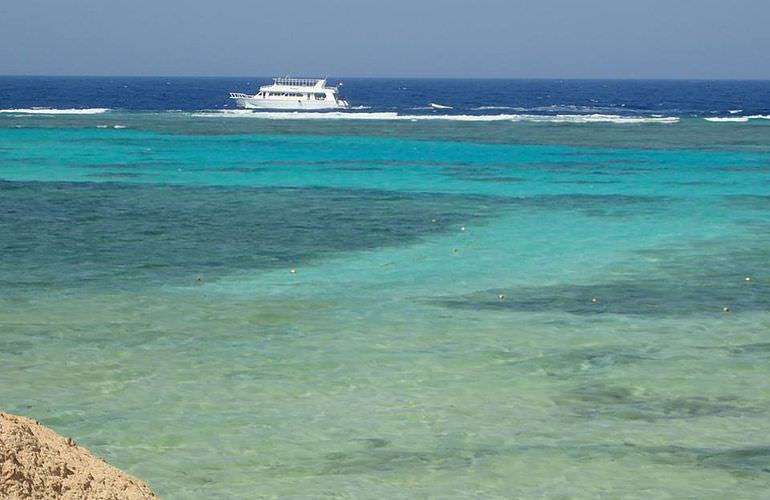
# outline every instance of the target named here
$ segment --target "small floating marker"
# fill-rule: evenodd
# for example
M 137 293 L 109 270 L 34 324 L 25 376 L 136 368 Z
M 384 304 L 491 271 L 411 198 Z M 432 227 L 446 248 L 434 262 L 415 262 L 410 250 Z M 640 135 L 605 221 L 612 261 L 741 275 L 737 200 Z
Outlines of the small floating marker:
M 453 253 L 458 253 L 459 251 L 459 249 L 457 248 L 453 248 Z
M 503 301 L 505 297 L 506 296 L 502 293 L 498 294 L 498 299 L 499 301 Z
M 731 312 L 731 308 L 726 306 L 725 306 L 723 307 L 722 308 L 722 312 L 727 313 Z
M 436 223 L 438 221 L 434 218 L 432 219 L 431 220 L 432 223 Z
M 743 279 L 747 282 L 750 282 L 751 281 L 751 277 L 749 276 L 747 276 Z
M 460 231 L 465 231 L 465 226 L 461 226 L 460 229 Z
M 198 283 L 202 283 L 202 281 L 203 281 L 201 277 L 199 276 L 200 277 L 196 277 L 196 282 Z
M 591 302 L 594 303 L 598 303 L 599 299 L 595 296 L 591 298 Z
M 291 268 L 289 272 L 292 274 L 296 274 L 297 272 L 298 271 L 294 268 Z

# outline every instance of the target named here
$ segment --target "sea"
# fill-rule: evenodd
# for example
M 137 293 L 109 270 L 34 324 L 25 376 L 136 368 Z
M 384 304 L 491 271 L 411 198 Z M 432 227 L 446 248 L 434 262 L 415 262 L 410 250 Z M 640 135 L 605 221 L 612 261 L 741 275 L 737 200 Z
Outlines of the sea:
M 332 112 L 259 112 L 233 109 L 227 92 L 253 92 L 270 78 L 0 77 L 0 409 L 36 419 L 146 482 L 164 498 L 443 498 L 764 498 L 770 490 L 770 81 L 694 81 L 341 79 L 340 92 L 352 109 Z

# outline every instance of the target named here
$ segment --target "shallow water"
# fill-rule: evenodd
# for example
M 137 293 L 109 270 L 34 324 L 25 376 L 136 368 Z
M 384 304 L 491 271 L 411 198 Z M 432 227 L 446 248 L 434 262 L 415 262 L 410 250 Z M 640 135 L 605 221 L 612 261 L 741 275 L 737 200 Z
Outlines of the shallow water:
M 364 498 L 433 497 L 760 497 L 770 486 L 770 392 L 768 364 L 770 357 L 770 225 L 770 122 L 712 123 L 690 116 L 672 124 L 356 121 L 261 120 L 251 117 L 114 111 L 96 115 L 0 116 L 0 400 L 5 410 L 35 417 L 147 481 L 165 498 L 337 497 Z

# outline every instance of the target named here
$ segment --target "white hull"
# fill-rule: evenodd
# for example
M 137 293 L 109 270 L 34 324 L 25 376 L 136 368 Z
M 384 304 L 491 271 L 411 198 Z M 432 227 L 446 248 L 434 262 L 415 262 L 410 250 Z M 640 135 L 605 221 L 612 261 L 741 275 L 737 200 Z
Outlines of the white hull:
M 249 109 L 270 109 L 293 110 L 316 110 L 343 109 L 347 108 L 347 102 L 341 100 L 337 101 L 329 100 L 329 102 L 316 100 L 294 99 L 276 99 L 253 97 L 241 97 L 233 99 L 238 107 Z
M 348 107 L 348 102 L 338 97 L 338 87 L 326 87 L 326 79 L 319 79 L 281 77 L 273 79 L 274 84 L 261 86 L 255 95 L 236 92 L 230 92 L 230 98 L 234 100 L 237 106 L 248 109 L 299 110 L 325 110 L 344 109 Z

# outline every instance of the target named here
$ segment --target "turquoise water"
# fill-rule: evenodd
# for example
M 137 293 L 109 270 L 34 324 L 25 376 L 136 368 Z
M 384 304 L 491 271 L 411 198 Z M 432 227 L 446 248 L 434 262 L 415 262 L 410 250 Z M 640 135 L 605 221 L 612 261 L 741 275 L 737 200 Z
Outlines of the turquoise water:
M 252 117 L 118 111 L 95 115 L 0 116 L 0 401 L 6 411 L 32 416 L 141 478 L 166 498 L 309 497 L 313 498 L 762 497 L 770 486 L 770 268 L 770 120 L 719 124 L 688 117 L 676 123 L 569 123 L 354 120 L 267 120 Z

